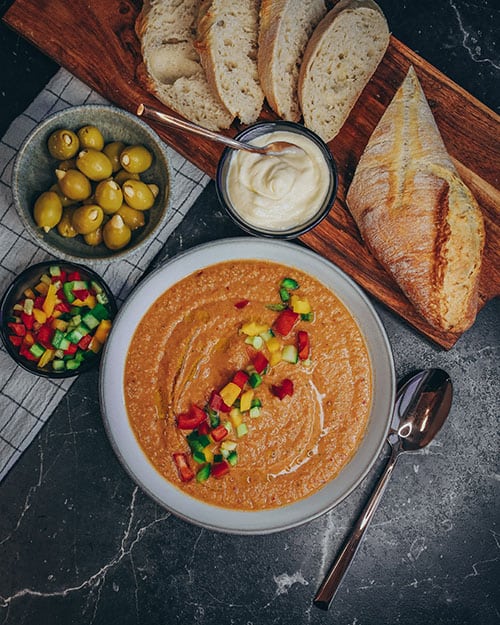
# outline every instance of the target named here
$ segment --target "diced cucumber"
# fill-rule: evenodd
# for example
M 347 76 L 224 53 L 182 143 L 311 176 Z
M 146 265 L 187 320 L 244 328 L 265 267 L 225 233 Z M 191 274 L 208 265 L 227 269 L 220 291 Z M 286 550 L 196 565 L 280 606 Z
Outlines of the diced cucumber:
M 241 424 L 237 426 L 236 431 L 238 438 L 240 438 L 244 436 L 248 433 L 248 428 L 246 424 L 247 423 L 241 423 Z
M 79 280 L 78 280 L 73 281 L 72 291 L 88 290 L 88 283 L 87 281 Z
M 61 276 L 61 269 L 58 265 L 54 265 L 49 267 L 49 274 L 54 277 L 58 277 Z
M 61 348 L 61 343 L 64 338 L 64 334 L 61 330 L 57 329 L 56 328 L 54 335 L 52 339 L 52 345 L 57 349 Z
M 71 343 L 76 344 L 83 338 L 84 334 L 81 333 L 78 328 L 74 328 L 67 334 L 65 338 Z
M 207 464 L 204 466 L 197 472 L 196 477 L 196 481 L 200 483 L 205 482 L 208 478 L 210 475 L 210 464 Z
M 193 451 L 192 454 L 193 460 L 199 464 L 204 464 L 206 461 L 205 454 L 201 451 Z
M 99 325 L 100 321 L 94 316 L 92 312 L 89 312 L 82 317 L 82 321 L 90 330 L 94 329 Z
M 102 293 L 103 291 L 103 290 L 100 284 L 93 280 L 91 280 L 90 285 L 93 291 L 94 291 L 96 295 Z
M 295 279 L 288 277 L 287 277 L 282 280 L 280 287 L 290 290 L 295 290 L 299 288 L 299 284 L 298 283 Z
M 227 459 L 228 463 L 232 466 L 234 466 L 237 464 L 238 460 L 238 455 L 236 450 L 232 451 L 231 451 L 227 457 Z
M 251 418 L 256 418 L 260 417 L 261 413 L 261 411 L 260 407 L 257 407 L 257 406 L 250 409 L 249 414 Z
M 71 304 L 76 298 L 72 292 L 73 287 L 74 283 L 73 281 L 68 281 L 70 282 L 65 282 L 63 285 L 63 291 L 67 301 Z
M 281 355 L 283 360 L 290 363 L 295 364 L 298 362 L 298 351 L 296 346 L 292 344 L 288 345 L 285 345 L 282 351 Z
M 223 450 L 232 451 L 236 449 L 237 445 L 236 441 L 229 440 L 225 440 L 220 444 L 221 451 Z
M 38 343 L 34 343 L 30 348 L 29 350 L 31 354 L 37 358 L 40 358 L 45 351 L 44 347 Z
M 54 371 L 61 371 L 65 369 L 65 365 L 66 365 L 65 361 L 61 359 L 54 359 L 52 362 L 52 367 Z
M 98 293 L 96 296 L 97 302 L 104 305 L 104 304 L 108 304 L 109 302 L 107 295 L 103 292 L 102 293 Z
M 79 367 L 81 363 L 79 359 L 74 358 L 66 361 L 65 362 L 66 368 L 69 370 L 75 370 Z
M 223 459 L 224 459 L 222 454 L 214 454 L 214 463 L 219 463 L 223 461 Z
M 248 384 L 253 388 L 257 388 L 262 382 L 262 378 L 258 373 L 254 372 L 252 372 L 249 377 Z

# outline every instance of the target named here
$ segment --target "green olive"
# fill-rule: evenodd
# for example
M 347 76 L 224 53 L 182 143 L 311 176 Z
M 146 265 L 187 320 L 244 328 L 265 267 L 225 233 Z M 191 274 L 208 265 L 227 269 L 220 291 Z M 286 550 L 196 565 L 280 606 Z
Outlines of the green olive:
M 106 247 L 112 250 L 117 250 L 126 246 L 129 242 L 131 238 L 131 229 L 127 226 L 119 215 L 115 214 L 105 225 L 103 229 L 103 237 Z
M 145 182 L 133 180 L 128 180 L 123 184 L 122 189 L 125 201 L 129 206 L 138 210 L 148 210 L 154 205 L 155 198 L 151 190 Z
M 110 160 L 104 153 L 89 147 L 79 152 L 76 160 L 77 168 L 91 180 L 96 181 L 103 180 L 110 177 L 112 173 L 112 165 Z
M 94 204 L 90 205 L 83 205 L 75 209 L 72 216 L 72 225 L 78 233 L 84 235 L 94 231 L 100 226 L 103 220 L 103 212 L 100 206 Z
M 59 187 L 58 183 L 54 183 L 50 188 L 49 190 L 54 192 L 57 193 L 61 200 L 61 201 L 63 208 L 70 206 L 75 204 L 75 200 L 71 199 L 64 195 Z
M 112 164 L 113 170 L 114 173 L 121 169 L 120 159 L 120 155 L 125 147 L 124 143 L 120 141 L 114 141 L 109 143 L 104 146 L 103 151 L 110 160 Z
M 145 225 L 145 213 L 136 209 L 132 208 L 126 204 L 122 204 L 116 213 L 118 215 L 122 218 L 124 222 L 131 230 L 135 230 Z
M 136 173 L 131 173 L 127 171 L 123 169 L 119 171 L 114 175 L 114 180 L 121 186 L 128 180 L 132 179 L 135 180 L 140 180 L 140 175 Z
M 92 192 L 90 181 L 83 173 L 75 169 L 71 169 L 67 171 L 56 170 L 56 175 L 58 179 L 59 188 L 64 195 L 70 199 L 80 201 L 84 200 L 90 196 Z
M 79 140 L 77 136 L 73 131 L 66 129 L 60 129 L 51 134 L 48 140 L 48 149 L 51 156 L 59 160 L 65 160 L 73 158 L 79 150 Z
M 75 169 L 76 167 L 76 161 L 73 157 L 72 159 L 64 160 L 59 162 L 56 169 L 64 171 L 68 171 L 70 169 Z
M 101 151 L 104 146 L 104 139 L 99 129 L 95 126 L 90 125 L 86 125 L 78 130 L 77 134 L 79 139 L 81 148 L 92 148 Z
M 120 156 L 120 162 L 122 167 L 127 171 L 133 173 L 141 173 L 147 170 L 151 166 L 153 158 L 151 153 L 148 149 L 141 145 L 128 146 L 123 150 Z
M 100 181 L 95 190 L 95 197 L 96 203 L 100 205 L 103 210 L 106 214 L 110 214 L 114 213 L 119 209 L 123 202 L 123 194 L 119 185 L 111 179 Z
M 57 225 L 57 229 L 60 235 L 66 238 L 72 238 L 77 236 L 78 232 L 74 228 L 72 224 L 72 215 L 75 209 L 73 208 L 64 208 L 61 219 Z
M 103 230 L 102 225 L 95 230 L 83 236 L 85 243 L 91 246 L 96 246 L 102 243 L 103 239 Z
M 149 187 L 155 199 L 159 194 L 159 186 L 155 184 L 149 183 L 148 182 L 148 187 Z
M 35 202 L 34 209 L 34 217 L 36 224 L 46 232 L 57 225 L 61 218 L 63 211 L 61 200 L 58 194 L 52 191 L 46 191 L 39 196 Z

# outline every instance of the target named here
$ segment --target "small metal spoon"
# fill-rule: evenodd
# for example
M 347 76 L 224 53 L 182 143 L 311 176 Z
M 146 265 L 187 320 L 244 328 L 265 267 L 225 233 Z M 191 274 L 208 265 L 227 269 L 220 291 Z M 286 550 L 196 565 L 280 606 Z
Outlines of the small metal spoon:
M 260 147 L 236 140 L 221 134 L 214 132 L 185 120 L 174 117 L 159 111 L 142 103 L 140 103 L 136 111 L 137 115 L 186 131 L 196 134 L 225 145 L 231 148 L 266 155 L 280 155 L 286 153 L 294 153 L 303 152 L 302 148 L 294 144 L 284 141 L 277 141 Z
M 314 605 L 324 610 L 328 609 L 339 586 L 362 540 L 364 533 L 370 522 L 380 501 L 398 458 L 402 453 L 417 451 L 430 443 L 443 424 L 450 410 L 452 398 L 452 383 L 448 374 L 440 369 L 429 369 L 413 375 L 397 392 L 390 431 L 387 439 L 392 449 L 389 460 L 379 480 L 375 489 L 357 521 L 348 540 L 323 581 L 314 599 Z

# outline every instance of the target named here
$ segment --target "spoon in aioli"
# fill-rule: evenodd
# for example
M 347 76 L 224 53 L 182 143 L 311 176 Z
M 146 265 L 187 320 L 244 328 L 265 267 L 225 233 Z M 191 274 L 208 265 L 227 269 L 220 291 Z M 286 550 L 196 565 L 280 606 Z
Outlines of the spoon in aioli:
M 154 120 L 164 125 L 168 125 L 186 131 L 199 135 L 234 149 L 265 155 L 279 156 L 285 153 L 300 153 L 305 151 L 302 148 L 292 143 L 284 141 L 276 141 L 263 146 L 255 146 L 251 144 L 239 141 L 207 129 L 182 119 L 177 118 L 161 112 L 140 102 L 136 111 L 136 115 Z
M 390 457 L 375 489 L 357 521 L 347 541 L 321 585 L 314 599 L 314 606 L 327 611 L 360 544 L 364 534 L 376 510 L 399 456 L 403 453 L 417 451 L 429 444 L 441 428 L 450 410 L 452 398 L 452 383 L 448 374 L 440 369 L 428 369 L 413 375 L 400 389 L 397 393 L 390 430 L 387 439 L 392 449 Z

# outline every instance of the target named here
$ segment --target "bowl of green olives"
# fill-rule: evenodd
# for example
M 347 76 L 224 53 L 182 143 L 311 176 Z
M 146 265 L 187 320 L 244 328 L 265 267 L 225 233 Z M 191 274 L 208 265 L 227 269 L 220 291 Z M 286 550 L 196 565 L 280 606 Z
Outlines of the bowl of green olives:
M 25 228 L 41 247 L 52 254 L 70 261 L 120 259 L 148 244 L 169 217 L 171 174 L 165 146 L 157 134 L 143 121 L 131 113 L 111 105 L 88 104 L 65 109 L 50 116 L 33 129 L 19 150 L 12 173 L 12 188 L 14 203 Z

